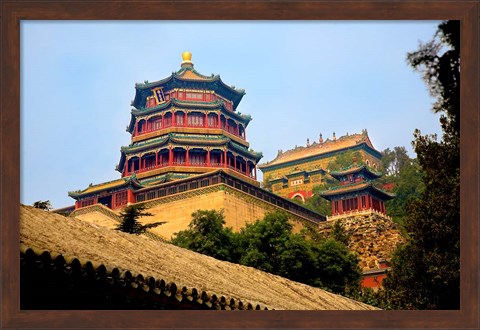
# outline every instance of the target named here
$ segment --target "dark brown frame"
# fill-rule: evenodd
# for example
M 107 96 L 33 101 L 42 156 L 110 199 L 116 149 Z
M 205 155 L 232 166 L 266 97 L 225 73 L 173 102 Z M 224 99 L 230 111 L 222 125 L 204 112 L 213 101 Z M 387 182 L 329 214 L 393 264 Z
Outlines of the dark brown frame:
M 7 328 L 66 328 L 70 327 L 81 328 L 273 328 L 433 328 L 479 328 L 478 301 L 478 255 L 479 127 L 478 117 L 479 103 L 479 0 L 437 1 L 432 0 L 384 1 L 324 1 L 306 0 L 281 2 L 264 0 L 254 1 L 176 1 L 120 0 L 114 1 L 70 0 L 63 1 L 3 0 L 1 7 L 1 55 L 0 180 L 0 198 L 2 261 L 1 326 Z M 19 310 L 19 240 L 20 145 L 20 20 L 41 20 L 47 20 L 227 20 L 439 20 L 452 19 L 461 20 L 461 193 L 461 309 L 457 311 L 382 311 L 360 312 L 338 311 L 249 311 L 227 312 L 165 311 L 25 311 Z

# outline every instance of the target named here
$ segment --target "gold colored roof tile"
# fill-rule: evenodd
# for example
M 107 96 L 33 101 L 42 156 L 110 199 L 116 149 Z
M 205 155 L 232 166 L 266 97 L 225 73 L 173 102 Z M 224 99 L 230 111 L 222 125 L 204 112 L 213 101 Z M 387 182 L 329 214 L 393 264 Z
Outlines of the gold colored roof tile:
M 275 159 L 270 162 L 262 165 L 266 167 L 273 165 L 282 164 L 291 161 L 318 155 L 326 154 L 326 153 L 354 146 L 363 142 L 364 142 L 369 146 L 374 149 L 374 148 L 367 134 L 361 133 L 359 134 L 355 134 L 343 136 L 335 140 L 327 140 L 323 143 L 315 143 L 307 147 L 298 147 L 279 154 Z
M 184 79 L 195 80 L 207 80 L 206 78 L 199 75 L 190 70 L 185 70 L 184 73 L 179 76 L 180 77 Z
M 117 180 L 116 180 L 95 185 L 88 187 L 86 190 L 82 191 L 82 194 L 89 193 L 102 190 L 119 186 L 125 183 L 125 180 L 123 179 L 119 179 Z

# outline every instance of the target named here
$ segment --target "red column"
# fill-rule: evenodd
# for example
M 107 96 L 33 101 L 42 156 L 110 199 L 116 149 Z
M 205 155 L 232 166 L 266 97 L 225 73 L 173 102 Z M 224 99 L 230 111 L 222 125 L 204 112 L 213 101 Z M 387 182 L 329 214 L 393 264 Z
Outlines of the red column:
M 131 204 L 135 203 L 135 197 L 132 190 L 128 190 L 127 193 L 127 204 Z
M 237 158 L 235 154 L 234 156 L 234 168 L 236 171 L 237 167 L 237 163 L 236 158 Z
M 247 176 L 250 176 L 248 162 L 246 162 L 246 171 L 245 172 Z
M 112 197 L 111 207 L 112 209 L 116 208 L 117 194 L 115 193 L 113 193 L 111 197 Z
M 163 114 L 161 117 L 161 123 L 162 129 L 165 127 L 164 116 Z
M 204 128 L 207 128 L 208 126 L 208 115 L 209 114 L 205 113 L 204 124 Z
M 227 153 L 225 148 L 224 153 L 224 166 L 226 169 L 227 165 Z
M 257 172 L 256 165 L 255 165 L 253 170 L 254 172 L 254 179 L 257 180 Z
M 221 120 L 220 111 L 218 114 L 218 123 L 217 124 L 218 128 L 221 128 Z
M 210 157 L 210 150 L 207 150 L 207 166 L 209 167 L 211 166 Z
M 361 210 L 362 208 L 361 200 L 361 196 L 358 196 L 357 199 L 357 210 Z
M 343 202 L 340 198 L 338 201 L 339 206 L 338 209 L 338 214 L 339 214 L 343 213 Z
M 240 136 L 239 126 L 237 123 L 236 130 L 236 135 L 239 136 Z
M 160 165 L 163 166 L 163 156 L 164 155 L 160 154 Z
M 169 148 L 169 166 L 172 166 L 173 164 L 173 151 L 171 145 Z
M 79 201 L 75 201 L 75 210 L 79 208 L 80 208 L 80 204 Z
M 186 165 L 189 166 L 190 165 L 189 160 L 189 149 L 186 149 Z
M 187 112 L 185 112 L 184 115 L 184 127 L 188 126 L 188 123 L 187 125 L 188 121 Z
M 177 126 L 176 119 L 176 117 L 175 112 L 172 112 L 172 125 L 173 127 Z
M 158 152 L 156 152 L 155 155 L 155 167 L 159 166 L 158 165 Z

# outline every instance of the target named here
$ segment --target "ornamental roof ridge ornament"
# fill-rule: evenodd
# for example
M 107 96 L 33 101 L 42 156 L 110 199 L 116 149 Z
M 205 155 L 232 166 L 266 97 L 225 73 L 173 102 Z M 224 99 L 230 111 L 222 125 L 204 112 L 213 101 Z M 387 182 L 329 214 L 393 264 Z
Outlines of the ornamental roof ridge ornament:
M 218 75 L 206 76 L 201 74 L 194 69 L 194 65 L 191 60 L 192 56 L 191 52 L 186 51 L 182 53 L 182 58 L 181 69 L 174 74 L 174 78 L 186 79 L 191 80 L 206 80 L 213 81 L 221 79 Z
M 193 64 L 191 61 L 192 56 L 191 52 L 187 51 L 186 51 L 182 53 L 182 60 L 181 66 L 182 68 L 186 67 L 190 67 L 193 68 L 194 65 Z
M 323 143 L 313 144 L 309 148 L 302 146 L 295 146 L 295 148 L 285 151 L 281 154 L 277 154 L 275 158 L 269 162 L 259 165 L 259 168 L 263 168 L 279 164 L 282 164 L 314 156 L 317 156 L 344 149 L 353 147 L 364 143 L 369 147 L 376 151 L 371 142 L 365 129 L 362 133 L 358 133 L 346 135 L 339 137 L 335 136 L 335 140 L 327 138 Z

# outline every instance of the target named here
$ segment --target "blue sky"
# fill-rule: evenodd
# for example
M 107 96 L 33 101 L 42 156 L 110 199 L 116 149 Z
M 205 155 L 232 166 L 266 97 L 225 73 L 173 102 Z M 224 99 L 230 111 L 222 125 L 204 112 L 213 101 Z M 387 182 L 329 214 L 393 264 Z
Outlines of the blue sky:
M 38 200 L 50 200 L 55 208 L 72 205 L 74 201 L 68 197 L 67 192 L 121 177 L 114 169 L 120 158 L 120 146 L 130 144 L 130 135 L 125 131 L 130 119 L 130 101 L 134 99 L 136 82 L 161 80 L 180 68 L 182 51 L 190 51 L 196 70 L 205 75 L 218 74 L 226 84 L 245 89 L 246 93 L 237 110 L 254 118 L 247 128 L 247 139 L 254 150 L 263 152 L 261 163 L 272 160 L 280 149 L 284 150 L 318 140 L 320 132 L 325 138 L 360 132 L 366 128 L 377 151 L 404 145 L 413 157 L 411 146 L 414 128 L 419 128 L 424 133 L 441 133 L 437 116 L 430 111 L 433 101 L 419 75 L 408 66 L 405 60 L 407 52 L 415 50 L 420 41 L 429 41 L 434 34 L 439 21 L 371 22 L 300 21 L 256 22 L 166 22 L 103 22 L 21 21 L 21 202 L 28 205 Z

